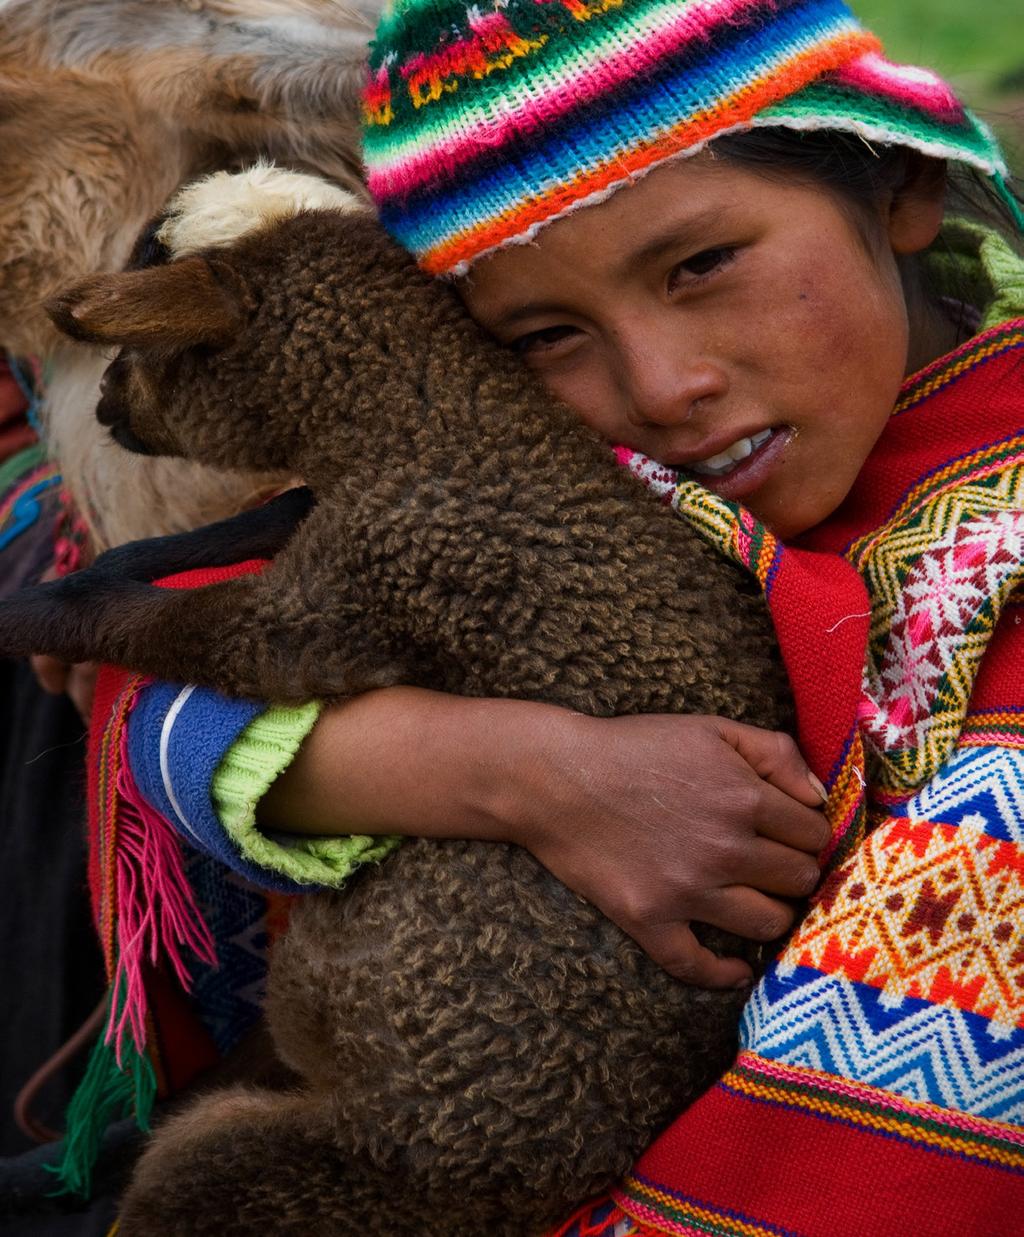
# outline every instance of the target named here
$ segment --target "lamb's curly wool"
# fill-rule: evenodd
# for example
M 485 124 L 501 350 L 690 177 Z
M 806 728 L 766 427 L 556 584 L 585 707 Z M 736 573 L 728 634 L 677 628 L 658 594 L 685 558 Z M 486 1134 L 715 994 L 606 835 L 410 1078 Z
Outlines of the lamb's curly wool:
M 676 711 L 717 713 L 772 728 L 785 720 L 787 694 L 766 612 L 754 587 L 616 467 L 608 449 L 469 320 L 451 289 L 426 280 L 368 217 L 324 212 L 301 214 L 215 251 L 77 287 L 53 309 L 64 328 L 97 342 L 133 344 L 110 371 L 100 414 L 122 441 L 220 464 L 290 468 L 305 478 L 319 501 L 266 573 L 188 593 L 152 589 L 123 554 L 0 611 L 0 644 L 107 660 L 248 695 L 294 700 L 406 682 L 463 694 L 536 698 L 595 714 Z M 272 962 L 269 1011 L 279 1053 L 306 1081 L 300 1096 L 237 1092 L 207 1098 L 159 1131 L 124 1202 L 122 1237 L 249 1233 L 531 1235 L 621 1172 L 664 1122 L 710 1083 L 731 1058 L 742 993 L 704 991 L 673 982 L 631 941 L 517 847 L 417 841 L 341 892 L 299 900 Z M 708 934 L 713 942 L 752 958 L 755 946 Z

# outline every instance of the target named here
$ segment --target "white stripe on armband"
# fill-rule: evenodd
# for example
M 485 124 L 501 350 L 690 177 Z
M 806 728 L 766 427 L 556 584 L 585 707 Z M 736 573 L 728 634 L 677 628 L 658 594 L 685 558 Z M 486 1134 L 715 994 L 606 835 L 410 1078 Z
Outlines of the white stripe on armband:
M 165 716 L 160 737 L 159 754 L 160 769 L 165 793 L 178 819 L 190 835 L 199 843 L 199 838 L 189 823 L 183 812 L 171 782 L 168 753 L 172 729 L 184 706 L 196 689 L 196 685 L 189 685 L 181 690 Z

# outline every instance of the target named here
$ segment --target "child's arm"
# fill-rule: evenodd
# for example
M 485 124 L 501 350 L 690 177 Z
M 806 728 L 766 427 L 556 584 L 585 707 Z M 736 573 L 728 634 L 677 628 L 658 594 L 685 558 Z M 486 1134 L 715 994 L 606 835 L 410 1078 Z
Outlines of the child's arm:
M 791 927 L 795 910 L 783 899 L 808 895 L 819 878 L 815 855 L 828 841 L 821 794 L 793 742 L 782 735 L 710 717 L 654 716 L 596 719 L 537 703 L 460 698 L 412 688 L 378 690 L 325 710 L 290 764 L 260 803 L 259 816 L 265 828 L 323 835 L 358 833 L 478 838 L 519 843 L 633 936 L 668 971 L 690 982 L 726 987 L 750 979 L 749 967 L 738 959 L 719 959 L 698 945 L 689 928 L 690 919 L 707 922 L 756 940 L 773 940 Z

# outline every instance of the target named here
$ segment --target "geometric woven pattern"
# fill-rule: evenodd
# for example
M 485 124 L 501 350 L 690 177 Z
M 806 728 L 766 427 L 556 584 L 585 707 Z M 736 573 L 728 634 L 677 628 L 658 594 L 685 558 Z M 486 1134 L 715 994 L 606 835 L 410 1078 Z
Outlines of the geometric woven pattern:
M 770 595 L 773 578 L 782 549 L 776 537 L 743 507 L 714 495 L 696 482 L 684 480 L 678 483 L 670 501 L 673 509 L 701 531 L 706 539 L 753 574 L 760 584 L 766 596 Z
M 868 746 L 872 785 L 882 792 L 907 792 L 924 784 L 950 753 L 963 725 L 977 668 L 1005 604 L 1024 579 L 1024 433 L 1010 443 L 1000 443 L 950 472 L 941 488 L 930 478 L 912 493 L 892 521 L 848 555 L 867 581 L 872 601 L 872 639 L 865 679 L 865 702 L 860 721 Z
M 1024 1093 L 1012 1080 L 1024 1076 L 1024 1030 L 1011 1031 L 1004 1039 L 993 1036 L 989 1022 L 979 1016 L 911 997 L 893 1006 L 886 994 L 837 973 L 779 971 L 757 991 L 744 1016 L 744 1040 L 755 1043 L 758 1057 L 866 1084 L 916 1101 L 1001 1122 L 1024 1124 Z
M 948 764 L 920 793 L 878 824 L 854 853 L 829 876 L 810 912 L 748 1004 L 742 1031 L 743 1046 L 762 1058 L 833 1074 L 913 1099 L 998 1121 L 1024 1124 L 1024 766 L 1024 753 L 1016 749 L 970 747 L 956 752 Z
M 896 1006 L 908 995 L 982 1015 L 990 1020 L 990 1033 L 999 1038 L 1024 1025 L 1024 847 L 988 835 L 981 815 L 971 814 L 959 826 L 900 818 L 882 824 L 827 881 L 815 905 L 785 950 L 781 974 L 800 966 L 830 972 L 880 990 L 888 1004 Z
M 725 555 L 753 573 L 766 593 L 770 592 L 772 576 L 781 548 L 775 536 L 740 505 L 718 496 L 677 470 L 668 468 L 629 448 L 617 446 L 615 451 L 618 462 L 702 534 L 705 540 Z
M 266 896 L 211 857 L 190 850 L 188 866 L 188 875 L 199 905 L 216 943 L 219 966 L 215 969 L 194 963 L 190 967 L 196 1013 L 222 1054 L 230 1052 L 260 1017 L 265 1006 L 268 941 Z
M 626 468 L 654 494 L 700 532 L 703 538 L 720 552 L 755 575 L 766 594 L 770 593 L 773 572 L 781 552 L 780 544 L 774 535 L 739 504 L 720 497 L 680 471 L 660 464 L 640 452 L 620 445 L 614 448 L 618 463 Z
M 400 0 L 386 8 L 371 49 L 362 112 L 365 177 L 384 227 L 433 274 L 463 274 L 478 257 L 505 245 L 528 242 L 544 225 L 611 194 L 669 160 L 695 153 L 718 135 L 761 125 L 852 133 L 869 143 L 904 145 L 936 157 L 961 160 L 989 174 L 1005 174 L 1004 160 L 988 130 L 965 110 L 950 87 L 929 70 L 892 64 L 842 0 L 479 0 Z
M 972 710 L 965 721 L 964 729 L 959 740 L 960 747 L 971 746 L 987 747 L 994 745 L 1024 750 L 1024 707 L 1007 706 L 991 710 Z M 1015 605 L 1019 607 L 1021 603 L 1017 599 Z M 1024 623 L 1024 614 L 1020 619 Z
M 981 816 L 986 820 L 985 830 L 991 836 L 1024 845 L 1024 751 L 1017 748 L 973 745 L 957 749 L 944 768 L 915 796 L 895 810 L 893 815 L 906 815 L 909 819 L 958 824 L 973 816 Z

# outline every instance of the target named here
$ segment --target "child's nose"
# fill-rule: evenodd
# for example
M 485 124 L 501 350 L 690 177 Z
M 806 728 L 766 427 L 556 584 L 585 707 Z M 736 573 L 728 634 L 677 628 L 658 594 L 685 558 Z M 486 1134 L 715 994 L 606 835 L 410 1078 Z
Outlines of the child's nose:
M 630 422 L 639 428 L 654 426 L 667 428 L 688 422 L 699 402 L 722 397 L 728 389 L 728 380 L 723 370 L 715 363 L 703 358 L 691 358 L 675 350 L 656 354 L 646 351 L 643 355 L 635 357 L 630 369 L 627 390 L 627 416 Z

